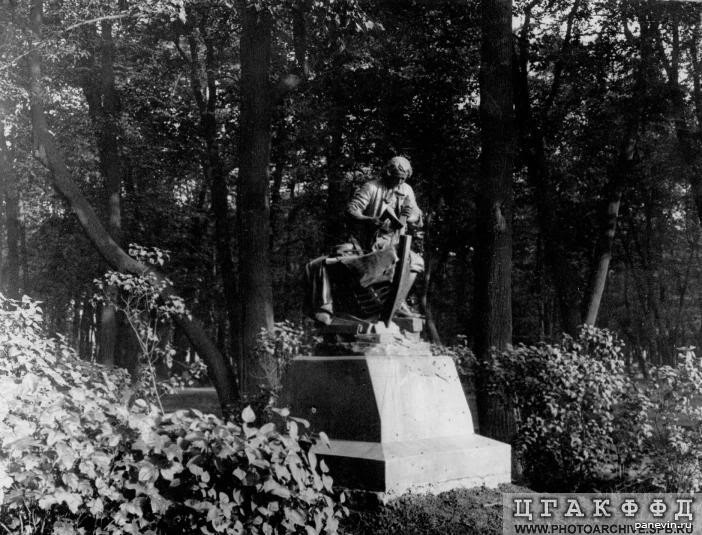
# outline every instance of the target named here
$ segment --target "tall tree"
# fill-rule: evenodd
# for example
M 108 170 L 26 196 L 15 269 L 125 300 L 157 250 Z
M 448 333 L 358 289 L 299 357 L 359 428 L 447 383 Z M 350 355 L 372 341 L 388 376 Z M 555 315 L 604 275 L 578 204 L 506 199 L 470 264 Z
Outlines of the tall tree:
M 214 223 L 216 257 L 221 280 L 228 322 L 230 346 L 229 353 L 234 358 L 239 357 L 239 302 L 232 248 L 232 232 L 230 231 L 227 177 L 228 173 L 222 159 L 216 114 L 219 96 L 217 75 L 218 65 L 216 36 L 217 30 L 215 20 L 217 14 L 206 8 L 200 10 L 188 9 L 185 39 L 188 45 L 188 54 L 179 43 L 180 36 L 176 37 L 176 46 L 187 65 L 191 91 L 196 104 L 199 118 L 199 130 L 204 146 L 204 150 L 201 159 L 203 171 L 210 188 L 211 207 Z M 200 52 L 204 44 L 204 60 Z
M 512 175 L 513 171 L 515 127 L 513 107 L 512 38 L 512 0 L 483 0 L 481 11 L 482 40 L 480 74 L 481 168 L 477 197 L 478 229 L 479 241 L 476 262 L 475 313 L 476 317 L 475 344 L 477 354 L 484 358 L 491 347 L 502 349 L 512 342 L 512 301 L 511 294 L 512 252 L 512 218 L 513 196 Z
M 105 186 L 107 228 L 111 236 L 118 244 L 122 245 L 121 191 L 123 176 L 121 141 L 119 137 L 119 96 L 116 89 L 114 65 L 115 57 L 115 45 L 113 37 L 113 23 L 109 20 L 102 20 L 100 24 L 99 36 L 92 26 L 89 31 L 90 37 L 89 46 L 96 47 L 98 51 L 97 55 L 91 53 L 88 57 L 88 66 L 81 81 L 86 98 L 97 141 L 99 163 Z M 115 307 L 105 303 L 101 308 L 99 349 L 98 360 L 105 364 L 114 364 L 118 337 L 118 319 Z
M 475 347 L 477 356 L 484 359 L 492 347 L 500 350 L 512 343 L 512 220 L 513 190 L 512 181 L 515 135 L 514 130 L 512 52 L 512 0 L 483 0 L 481 7 L 481 20 L 482 38 L 480 72 L 480 101 L 481 159 L 479 185 L 477 191 L 477 230 L 478 238 L 475 268 Z M 479 385 L 478 400 L 478 426 L 490 434 L 488 417 L 494 408 L 486 392 Z
M 0 150 L 0 208 L 4 203 L 4 222 L 6 254 L 0 275 L 0 289 L 9 297 L 17 299 L 20 295 L 20 250 L 22 230 L 20 219 L 20 198 L 19 175 L 16 168 L 16 141 L 10 143 L 6 136 L 7 131 L 11 134 L 17 132 L 9 117 L 19 98 L 17 85 L 12 75 L 5 75 L 0 82 Z M 17 53 L 16 8 L 12 3 L 0 12 L 4 22 L 0 31 L 0 44 L 7 53 Z M 26 284 L 23 289 L 26 291 Z
M 18 177 L 13 162 L 12 152 L 5 136 L 5 122 L 0 120 L 0 191 L 4 194 L 6 242 L 7 250 L 2 276 L 2 288 L 8 297 L 18 298 L 20 294 L 20 256 L 19 252 L 20 242 L 19 197 Z
M 622 196 L 626 181 L 633 165 L 636 143 L 636 125 L 632 125 L 624 137 L 617 162 L 609 174 L 609 178 L 605 190 L 603 204 L 600 215 L 599 230 L 588 288 L 584 302 L 585 307 L 584 324 L 589 325 L 595 325 L 597 320 L 604 292 L 613 252 L 613 246 L 619 215 Z
M 239 0 L 239 10 L 242 26 L 240 42 L 241 70 L 241 100 L 239 146 L 239 176 L 237 208 L 239 239 L 239 276 L 242 305 L 241 324 L 242 348 L 243 352 L 239 374 L 242 390 L 247 393 L 253 392 L 260 373 L 253 350 L 256 337 L 261 329 L 271 329 L 273 325 L 273 297 L 271 271 L 270 246 L 269 169 L 273 96 L 269 78 L 271 58 L 273 18 L 269 10 L 265 8 L 258 10 L 246 0 Z
M 569 261 L 564 235 L 568 231 L 559 222 L 559 202 L 557 190 L 559 178 L 547 160 L 546 134 L 558 131 L 551 118 L 552 108 L 564 82 L 563 72 L 572 46 L 574 21 L 581 2 L 575 0 L 566 19 L 565 34 L 554 67 L 550 85 L 545 89 L 546 97 L 541 99 L 541 107 L 533 106 L 533 92 L 530 86 L 529 74 L 532 64 L 530 37 L 532 30 L 532 12 L 539 2 L 535 0 L 525 6 L 523 24 L 518 38 L 515 92 L 516 116 L 522 157 L 526 165 L 528 181 L 534 192 L 533 202 L 536 208 L 540 237 L 543 244 L 543 259 L 551 274 L 559 309 L 561 330 L 574 335 L 580 322 L 580 297 L 578 287 L 579 275 Z
M 656 110 L 659 92 L 658 88 L 663 87 L 658 61 L 655 55 L 657 36 L 659 32 L 659 22 L 654 10 L 643 4 L 638 6 L 636 12 L 640 33 L 638 40 L 628 31 L 628 19 L 624 17 L 625 36 L 631 46 L 638 49 L 638 55 L 634 70 L 634 82 L 628 105 L 622 106 L 624 123 L 622 137 L 616 161 L 608 171 L 600 209 L 599 226 L 587 292 L 584 301 L 584 323 L 590 325 L 596 324 L 604 292 L 613 252 L 614 239 L 618 222 L 621 202 L 623 192 L 629 181 L 634 167 L 634 161 L 641 125 L 646 121 L 650 121 Z M 677 74 L 672 76 L 677 79 Z
M 31 49 L 27 56 L 29 67 L 29 92 L 35 156 L 49 171 L 54 187 L 68 202 L 89 239 L 110 266 L 119 271 L 140 274 L 151 272 L 162 282 L 164 276 L 129 256 L 110 235 L 103 225 L 93 208 L 73 181 L 63 155 L 57 146 L 53 135 L 49 129 L 44 111 L 44 89 L 42 85 L 42 73 L 40 51 L 43 4 L 43 0 L 32 0 L 30 11 Z M 229 415 L 238 401 L 238 390 L 234 375 L 229 364 L 211 341 L 200 324 L 196 320 L 185 315 L 176 316 L 177 325 L 185 332 L 194 348 L 207 365 L 225 415 Z

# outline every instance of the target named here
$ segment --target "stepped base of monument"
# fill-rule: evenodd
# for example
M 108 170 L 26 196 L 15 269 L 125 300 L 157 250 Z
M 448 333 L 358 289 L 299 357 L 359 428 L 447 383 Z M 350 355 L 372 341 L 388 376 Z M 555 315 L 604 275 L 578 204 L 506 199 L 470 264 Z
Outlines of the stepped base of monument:
M 294 359 L 289 369 L 284 390 L 283 403 L 290 408 L 292 414 L 309 420 L 314 431 L 325 431 L 331 441 L 331 449 L 319 443 L 314 452 L 324 456 L 336 484 L 348 488 L 397 495 L 407 491 L 438 492 L 454 488 L 481 485 L 493 486 L 510 481 L 511 469 L 510 446 L 474 433 L 472 418 L 453 360 L 447 356 L 431 355 L 422 344 L 407 343 L 401 347 L 376 344 L 368 349 L 374 354 L 337 356 L 305 356 Z
M 406 492 L 423 492 L 438 493 L 457 488 L 467 488 L 481 485 L 492 487 L 511 481 L 511 462 L 509 445 L 479 435 L 471 434 L 462 436 L 435 438 L 411 441 L 383 443 L 337 440 L 331 440 L 331 447 L 321 444 L 314 447 L 313 451 L 324 458 L 336 480 L 342 482 L 345 487 L 361 490 L 383 493 L 390 496 L 402 494 Z

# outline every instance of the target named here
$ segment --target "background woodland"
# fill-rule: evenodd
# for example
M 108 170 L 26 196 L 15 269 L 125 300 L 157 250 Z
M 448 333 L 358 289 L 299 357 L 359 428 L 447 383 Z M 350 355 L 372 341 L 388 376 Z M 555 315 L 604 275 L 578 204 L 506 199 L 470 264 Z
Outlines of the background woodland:
M 95 281 L 109 269 L 134 274 L 152 272 L 173 282 L 165 292 L 182 297 L 189 311 L 161 335 L 173 345 L 176 362 L 202 356 L 224 406 L 253 390 L 259 364 L 252 348 L 258 332 L 282 320 L 302 321 L 302 268 L 344 236 L 344 206 L 356 186 L 378 175 L 388 156 L 404 154 L 416 170 L 411 182 L 427 220 L 422 246 L 428 270 L 414 297 L 426 312 L 431 339 L 448 344 L 464 338 L 480 357 L 492 346 L 555 340 L 584 323 L 613 329 L 626 343 L 626 360 L 644 375 L 650 365 L 673 364 L 677 349 L 702 343 L 702 275 L 700 235 L 702 200 L 702 7 L 694 2 L 552 0 L 547 2 L 408 1 L 189 1 L 108 2 L 16 0 L 0 3 L 0 289 L 11 299 L 25 294 L 40 300 L 49 333 L 63 336 L 86 359 L 135 369 L 139 350 L 119 309 L 94 301 Z M 152 265 L 129 256 L 130 244 L 167 254 Z

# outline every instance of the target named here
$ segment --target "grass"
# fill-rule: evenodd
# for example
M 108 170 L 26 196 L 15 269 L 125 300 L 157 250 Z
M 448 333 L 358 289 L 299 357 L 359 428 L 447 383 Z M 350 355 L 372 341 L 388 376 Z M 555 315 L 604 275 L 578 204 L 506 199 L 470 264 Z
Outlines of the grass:
M 351 507 L 351 515 L 342 522 L 343 532 L 349 535 L 478 535 L 502 534 L 502 493 L 532 492 L 528 489 L 509 484 L 505 484 L 496 489 L 481 487 L 454 490 L 435 495 L 405 495 L 384 506 L 378 504 L 370 505 L 365 503 Z
M 162 401 L 165 411 L 168 412 L 183 409 L 194 408 L 204 413 L 210 413 L 221 417 L 221 407 L 215 390 L 211 387 L 200 387 L 196 388 L 186 388 L 178 390 L 176 393 L 163 396 Z

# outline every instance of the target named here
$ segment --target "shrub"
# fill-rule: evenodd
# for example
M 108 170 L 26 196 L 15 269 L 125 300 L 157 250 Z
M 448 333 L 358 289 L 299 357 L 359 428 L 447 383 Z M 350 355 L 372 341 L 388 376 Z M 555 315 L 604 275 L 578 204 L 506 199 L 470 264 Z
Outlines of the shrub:
M 467 337 L 463 335 L 459 335 L 453 345 L 446 346 L 442 345 L 432 345 L 431 350 L 433 355 L 443 355 L 451 357 L 455 364 L 458 374 L 467 385 L 473 385 L 475 380 L 475 373 L 478 367 L 478 362 L 473 352 L 470 348 L 468 342 Z
M 513 443 L 532 487 L 559 491 L 580 490 L 620 490 L 644 492 L 699 492 L 702 488 L 702 362 L 691 348 L 680 348 L 677 365 L 651 368 L 647 380 L 635 380 L 626 373 L 623 360 L 623 344 L 609 331 L 585 326 L 576 340 L 565 336 L 558 345 L 521 346 L 492 356 L 485 369 L 491 389 L 513 410 L 518 429 Z
M 276 398 L 282 388 L 282 380 L 293 358 L 302 354 L 312 354 L 316 340 L 312 334 L 302 325 L 286 320 L 281 322 L 276 322 L 272 331 L 262 329 L 257 337 L 255 346 L 256 358 L 260 364 L 262 376 L 258 377 L 260 389 Z
M 536 487 L 555 490 L 586 490 L 602 483 L 621 480 L 629 469 L 640 461 L 644 445 L 651 432 L 648 422 L 649 400 L 625 372 L 621 343 L 608 331 L 591 328 L 584 328 L 576 340 L 567 336 L 557 345 L 518 346 L 505 352 L 493 354 L 487 366 L 487 380 L 492 391 L 513 411 L 517 428 L 514 445 L 522 461 L 525 475 Z
M 299 435 L 299 420 L 290 417 L 285 410 L 279 411 L 283 434 L 272 422 L 256 427 L 254 411 L 245 408 L 238 424 L 194 411 L 162 415 L 141 398 L 133 401 L 127 374 L 83 362 L 60 340 L 48 340 L 41 331 L 41 308 L 26 298 L 20 304 L 0 296 L 0 493 L 0 525 L 9 533 L 276 533 L 334 533 L 344 507 L 335 502 L 326 466 L 308 451 L 309 443 Z
M 121 316 L 129 327 L 139 346 L 138 365 L 135 373 L 134 382 L 136 394 L 156 403 L 163 410 L 161 399 L 162 393 L 172 393 L 175 387 L 184 386 L 206 374 L 206 366 L 202 361 L 196 360 L 188 365 L 184 365 L 177 373 L 172 368 L 175 351 L 162 336 L 172 325 L 173 317 L 180 315 L 189 315 L 183 299 L 171 293 L 172 285 L 170 279 L 157 277 L 155 273 L 149 271 L 139 274 L 124 273 L 117 271 L 108 271 L 99 279 L 93 280 L 97 290 L 93 298 L 94 303 L 104 306 L 110 305 L 120 312 Z M 169 260 L 169 253 L 160 249 L 143 247 L 135 244 L 129 244 L 129 254 L 142 263 L 159 267 Z M 167 380 L 161 380 L 157 377 L 156 368 L 160 364 L 165 365 L 170 372 Z
M 702 360 L 694 354 L 693 348 L 680 348 L 676 367 L 664 366 L 650 370 L 649 379 L 643 386 L 645 394 L 654 408 L 649 415 L 652 432 L 639 469 L 635 475 L 640 485 L 649 490 L 672 492 L 698 492 L 702 490 L 702 470 L 699 463 L 702 458 L 702 408 L 700 404 L 702 397 Z

